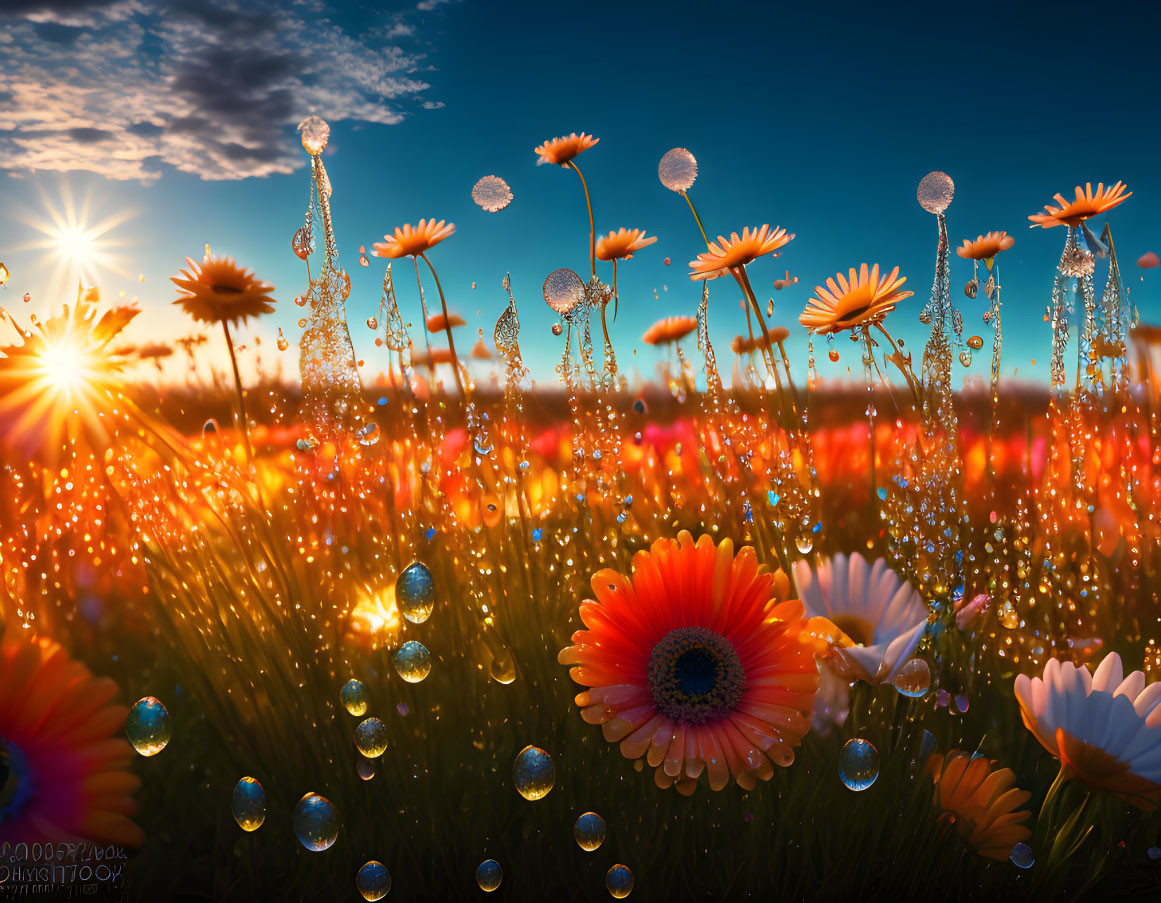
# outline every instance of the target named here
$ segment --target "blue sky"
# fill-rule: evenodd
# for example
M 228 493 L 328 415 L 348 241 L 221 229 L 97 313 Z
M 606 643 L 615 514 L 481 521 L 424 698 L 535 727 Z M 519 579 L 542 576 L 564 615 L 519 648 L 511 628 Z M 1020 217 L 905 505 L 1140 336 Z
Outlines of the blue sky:
M 1135 194 L 1110 215 L 1121 261 L 1144 319 L 1161 319 L 1160 272 L 1137 270 L 1138 255 L 1161 247 L 1157 216 L 1161 12 L 1128 3 L 1034 5 L 1013 3 L 972 13 L 960 4 L 797 4 L 587 3 L 583 5 L 437 0 L 401 5 L 299 2 L 282 13 L 215 0 L 173 3 L 13 0 L 0 15 L 0 47 L 9 57 L 0 77 L 0 257 L 14 273 L 0 300 L 17 314 L 56 306 L 40 254 L 20 249 L 38 235 L 25 225 L 66 190 L 90 200 L 95 219 L 127 209 L 135 214 L 110 232 L 125 275 L 99 273 L 103 295 L 140 298 L 142 335 L 172 336 L 190 331 L 171 307 L 168 276 L 207 242 L 276 284 L 280 311 L 248 331 L 297 339 L 305 272 L 288 247 L 306 204 L 307 165 L 292 124 L 311 112 L 330 120 L 333 132 L 327 155 L 339 247 L 354 285 L 347 313 L 366 377 L 379 369 L 367 319 L 377 306 L 384 262 L 359 267 L 357 250 L 397 225 L 430 216 L 454 221 L 458 232 L 431 253 L 455 309 L 469 320 L 457 342 L 469 346 L 480 326 L 488 337 L 507 300 L 499 282 L 510 271 L 522 321 L 522 348 L 539 381 L 549 381 L 563 341 L 549 332 L 554 318 L 540 296 L 543 278 L 556 267 L 587 268 L 587 222 L 580 186 L 572 172 L 537 165 L 533 148 L 544 139 L 583 129 L 602 140 L 578 159 L 592 190 L 598 232 L 637 226 L 661 238 L 621 268 L 621 309 L 613 336 L 620 360 L 650 374 L 656 355 L 638 337 L 658 316 L 694 312 L 700 294 L 685 265 L 704 246 L 684 203 L 657 180 L 657 162 L 670 147 L 686 146 L 700 162 L 692 195 L 712 236 L 770 222 L 797 234 L 779 260 L 763 259 L 751 268 L 756 292 L 775 301 L 773 322 L 791 325 L 793 363 L 805 367 L 806 338 L 796 319 L 815 283 L 863 261 L 901 267 L 915 293 L 888 321 L 917 353 L 926 332 L 916 319 L 932 283 L 936 222 L 915 203 L 915 185 L 931 169 L 947 171 L 958 189 L 947 218 L 953 245 L 990 229 L 1006 229 L 1017 242 L 999 261 L 1005 311 L 1005 370 L 1046 379 L 1049 333 L 1042 318 L 1065 231 L 1028 229 L 1026 216 L 1078 183 L 1124 180 Z M 744 325 L 737 289 L 720 280 L 711 289 L 711 324 L 720 355 Z M 508 210 L 487 215 L 469 199 L 472 183 L 488 173 L 504 177 L 516 196 Z M 952 256 L 953 295 L 964 311 L 965 333 L 985 335 L 982 304 L 961 294 L 972 266 Z M 418 323 L 415 283 L 398 267 L 399 300 Z M 823 375 L 840 376 L 858 357 L 842 345 L 839 364 L 820 361 Z M 771 286 L 788 268 L 801 282 L 778 293 Z M 987 372 L 983 353 L 967 372 Z

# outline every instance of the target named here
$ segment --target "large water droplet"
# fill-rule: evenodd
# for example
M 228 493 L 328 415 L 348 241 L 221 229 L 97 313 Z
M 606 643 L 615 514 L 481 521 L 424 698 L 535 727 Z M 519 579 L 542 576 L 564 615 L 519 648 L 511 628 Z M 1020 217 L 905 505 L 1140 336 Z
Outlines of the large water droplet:
M 497 212 L 507 207 L 513 199 L 513 195 L 509 186 L 503 179 L 494 175 L 488 175 L 478 180 L 472 188 L 471 195 L 474 202 L 486 212 Z
M 1027 869 L 1034 865 L 1035 861 L 1035 857 L 1030 847 L 1025 843 L 1020 842 L 1015 844 L 1010 854 L 1010 861 L 1016 866 L 1021 869 Z
M 155 697 L 149 696 L 141 699 L 130 709 L 124 726 L 127 738 L 137 752 L 144 757 L 154 756 L 165 748 L 171 737 L 172 727 L 169 714 L 164 705 Z
M 246 776 L 238 781 L 233 792 L 231 808 L 233 817 L 241 829 L 247 832 L 253 832 L 263 825 L 266 815 L 266 799 L 263 787 L 255 778 Z
M 480 888 L 486 892 L 493 892 L 500 886 L 503 876 L 503 871 L 499 863 L 494 859 L 487 859 L 480 863 L 476 871 L 476 879 Z
M 371 717 L 360 723 L 355 730 L 354 741 L 357 748 L 364 757 L 371 759 L 377 758 L 385 752 L 388 744 L 387 726 L 377 717 Z
M 342 688 L 340 692 L 340 698 L 343 705 L 350 714 L 357 717 L 364 715 L 368 707 L 366 686 L 360 681 L 356 679 L 350 679 Z
M 634 877 L 632 871 L 626 866 L 622 864 L 615 864 L 608 871 L 606 875 L 606 887 L 611 896 L 617 899 L 624 899 L 632 892 L 634 885 Z
M 380 438 L 380 430 L 378 424 L 373 421 L 369 421 L 356 431 L 356 439 L 360 445 L 367 447 L 377 444 Z
M 574 826 L 574 837 L 581 848 L 587 852 L 592 852 L 599 848 L 603 842 L 606 832 L 606 824 L 603 818 L 594 812 L 587 812 L 579 816 Z
M 428 567 L 420 562 L 413 562 L 399 574 L 395 584 L 396 602 L 401 613 L 410 622 L 419 624 L 429 619 L 435 604 L 435 593 L 433 576 Z
M 364 864 L 359 870 L 356 877 L 356 888 L 366 901 L 377 901 L 383 899 L 389 891 L 391 886 L 391 877 L 385 866 L 380 861 L 372 860 Z
M 516 789 L 527 800 L 534 801 L 545 797 L 553 788 L 555 781 L 555 768 L 551 757 L 545 750 L 529 744 L 516 757 L 513 768 L 513 778 Z
M 954 184 L 952 180 L 947 174 L 940 171 L 933 171 L 924 177 L 919 184 L 917 192 L 917 198 L 921 206 L 930 213 L 937 214 L 944 212 L 952 201 L 954 194 Z
M 896 674 L 893 682 L 899 693 L 910 698 L 921 698 L 929 691 L 931 684 L 931 673 L 929 664 L 925 659 L 916 657 L 904 662 Z
M 420 683 L 429 675 L 431 668 L 430 653 L 426 647 L 417 641 L 408 641 L 402 645 L 396 653 L 393 661 L 395 669 L 401 678 L 410 683 Z
M 839 763 L 839 775 L 844 784 L 853 791 L 862 791 L 874 784 L 879 772 L 879 752 L 868 740 L 857 738 L 847 741 L 840 752 Z
M 312 792 L 304 795 L 296 805 L 293 816 L 293 826 L 296 837 L 307 850 L 317 852 L 330 848 L 336 841 L 339 828 L 339 816 L 332 803 L 324 797 Z
M 317 116 L 312 115 L 299 122 L 298 129 L 301 134 L 301 142 L 305 150 L 313 156 L 318 156 L 326 147 L 329 139 L 330 127 L 324 120 Z
M 572 270 L 568 268 L 560 268 L 549 274 L 543 285 L 543 295 L 546 302 L 553 310 L 562 315 L 566 315 L 583 302 L 585 296 L 584 285 L 578 275 Z
M 690 151 L 684 148 L 678 147 L 670 150 L 661 159 L 658 169 L 659 179 L 666 188 L 676 192 L 683 192 L 691 188 L 697 178 L 697 161 Z
M 373 761 L 360 756 L 356 762 L 356 771 L 362 781 L 368 781 L 375 777 L 375 766 Z

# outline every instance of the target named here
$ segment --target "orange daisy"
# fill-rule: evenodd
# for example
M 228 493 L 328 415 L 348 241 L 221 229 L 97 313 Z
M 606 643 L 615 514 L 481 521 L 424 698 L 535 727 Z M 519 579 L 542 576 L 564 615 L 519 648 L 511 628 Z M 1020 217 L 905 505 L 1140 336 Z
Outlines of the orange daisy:
M 653 345 L 668 344 L 679 340 L 693 332 L 697 327 L 697 321 L 694 317 L 686 316 L 673 316 L 660 319 L 650 326 L 642 336 L 642 342 Z
M 1014 244 L 1014 238 L 1010 236 L 1004 231 L 990 231 L 984 235 L 980 235 L 975 241 L 965 239 L 962 247 L 956 249 L 957 256 L 967 259 L 991 261 L 999 252 L 1011 248 Z
M 437 313 L 428 317 L 426 323 L 426 327 L 429 332 L 436 333 L 446 331 L 449 327 L 454 328 L 466 325 L 464 318 L 453 312 L 446 317 L 441 313 Z
M 454 234 L 455 225 L 444 220 L 436 221 L 432 219 L 420 219 L 417 228 L 407 224 L 395 228 L 393 234 L 384 235 L 384 241 L 373 243 L 372 256 L 395 259 L 407 256 L 417 257 L 435 245 Z
M 412 349 L 411 362 L 414 367 L 428 366 L 432 367 L 442 364 L 453 364 L 457 360 L 448 347 L 433 347 L 429 350 L 421 349 Z
M 776 344 L 783 342 L 789 337 L 789 330 L 783 326 L 772 327 L 764 336 L 744 337 L 738 334 L 731 342 L 731 349 L 736 355 L 751 353 L 756 350 L 769 348 Z
M 765 254 L 771 253 L 784 246 L 796 236 L 777 226 L 772 231 L 768 224 L 756 229 L 745 227 L 741 237 L 734 231 L 729 239 L 719 235 L 717 241 L 709 244 L 707 252 L 698 255 L 697 259 L 690 262 L 690 278 L 696 280 L 720 276 L 724 270 L 746 265 Z
M 537 162 L 564 165 L 581 153 L 598 143 L 600 139 L 582 132 L 579 136 L 574 132 L 567 136 L 547 140 L 534 150 L 542 158 Z
M 231 324 L 274 311 L 273 285 L 256 278 L 251 271 L 238 266 L 232 258 L 207 257 L 199 264 L 187 256 L 188 270 L 181 270 L 179 276 L 171 277 L 171 281 L 183 291 L 174 303 L 182 307 L 185 313 L 198 322 Z
M 1080 186 L 1075 186 L 1075 199 L 1070 203 L 1058 192 L 1054 198 L 1060 206 L 1045 205 L 1045 213 L 1029 215 L 1029 220 L 1033 223 L 1032 228 L 1039 224 L 1042 228 L 1049 228 L 1061 225 L 1075 227 L 1092 217 L 1105 212 L 1118 205 L 1131 196 L 1132 192 L 1125 192 L 1126 185 L 1119 181 L 1106 191 L 1103 183 L 1098 183 L 1097 192 L 1093 192 L 1091 183 L 1086 183 L 1084 191 Z
M 572 645 L 559 652 L 558 662 L 572 666 L 571 679 L 589 688 L 574 698 L 585 721 L 601 725 L 605 740 L 618 743 L 625 758 L 646 757 L 658 786 L 691 795 L 703 770 L 712 789 L 721 791 L 732 777 L 745 790 L 773 776 L 773 765 L 789 765 L 804 734 L 808 731 L 819 679 L 814 656 L 827 648 L 821 636 L 830 625 L 806 620 L 801 602 L 787 600 L 790 582 L 784 572 L 768 573 L 759 567 L 753 548 L 743 547 L 735 556 L 732 542 L 725 538 L 718 546 L 705 534 L 695 543 L 689 532 L 683 530 L 676 539 L 660 539 L 634 556 L 631 577 L 607 568 L 594 575 L 591 583 L 596 599 L 582 602 L 579 615 L 587 628 L 574 632 Z
M 839 273 L 827 280 L 827 288 L 816 286 L 816 298 L 812 296 L 798 321 L 816 334 L 826 334 L 879 322 L 900 301 L 912 296 L 913 292 L 899 289 L 907 278 L 898 276 L 899 268 L 895 267 L 890 274 L 880 279 L 878 263 L 868 273 L 868 265 L 864 263 L 858 272 L 850 267 L 848 278 Z
M 949 819 L 962 838 L 983 857 L 1001 861 L 1008 859 L 1015 844 L 1027 842 L 1031 837 L 1031 830 L 1024 822 L 1028 820 L 1030 811 L 1016 809 L 1030 799 L 1030 793 L 1015 786 L 1015 774 L 1007 768 L 993 770 L 994 761 L 983 757 L 975 757 L 961 750 L 953 750 L 945 756 L 936 752 L 928 758 L 925 767 L 935 784 L 933 801 L 941 819 Z
M 0 777 L 0 845 L 89 841 L 139 847 L 145 840 L 143 831 L 129 818 L 137 809 L 133 796 L 141 781 L 127 769 L 133 750 L 120 734 L 128 712 L 124 706 L 111 704 L 119 689 L 112 679 L 95 677 L 86 667 L 70 658 L 58 644 L 46 638 L 36 638 L 23 631 L 13 631 L 0 642 Z
M 597 240 L 595 253 L 597 258 L 604 261 L 608 261 L 616 259 L 631 259 L 635 252 L 658 241 L 657 236 L 645 238 L 644 230 L 632 229 L 626 229 L 622 227 L 616 232 L 611 232 Z

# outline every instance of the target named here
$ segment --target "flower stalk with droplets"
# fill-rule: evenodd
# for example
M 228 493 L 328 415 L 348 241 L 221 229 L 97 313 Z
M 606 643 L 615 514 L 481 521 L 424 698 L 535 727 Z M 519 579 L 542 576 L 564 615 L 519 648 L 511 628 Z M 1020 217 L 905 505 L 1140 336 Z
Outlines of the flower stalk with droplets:
M 612 295 L 614 306 L 614 322 L 616 319 L 619 302 L 618 277 L 618 261 L 632 259 L 634 253 L 657 242 L 656 236 L 646 238 L 643 229 L 626 229 L 622 227 L 616 232 L 611 232 L 597 241 L 595 250 L 596 258 L 605 261 L 611 261 L 613 266 Z M 605 345 L 606 369 L 611 376 L 615 376 L 615 360 L 606 320 L 606 304 L 601 304 L 601 319 Z
M 587 183 L 574 158 L 584 151 L 594 146 L 600 140 L 583 132 L 579 135 L 572 133 L 568 136 L 547 140 L 534 149 L 539 158 L 538 163 L 553 164 L 572 169 L 580 179 L 584 193 L 590 228 L 589 252 L 592 277 L 596 276 L 596 239 L 594 215 Z

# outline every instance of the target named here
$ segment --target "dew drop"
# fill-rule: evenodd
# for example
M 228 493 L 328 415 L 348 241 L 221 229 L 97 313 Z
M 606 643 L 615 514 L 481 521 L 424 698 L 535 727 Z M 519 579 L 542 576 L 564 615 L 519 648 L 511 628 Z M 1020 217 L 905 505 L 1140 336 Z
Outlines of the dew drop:
M 367 319 L 366 322 L 367 327 L 372 330 L 376 330 L 379 326 L 377 317 L 372 316 Z
M 369 267 L 369 261 L 366 256 L 361 254 L 358 259 L 359 265 L 362 267 Z
M 959 353 L 959 360 L 962 366 L 966 367 L 970 366 L 972 359 L 971 351 L 964 350 Z
M 1035 857 L 1030 847 L 1025 843 L 1020 842 L 1014 845 L 1009 857 L 1011 862 L 1020 869 L 1027 869 L 1033 866 L 1035 862 Z
M 340 700 L 351 716 L 362 717 L 366 712 L 368 707 L 366 686 L 360 681 L 356 679 L 350 679 L 342 688 L 340 692 Z
M 983 345 L 983 341 L 981 337 L 977 335 L 973 335 L 967 339 L 966 345 L 973 350 L 979 350 Z
M 161 752 L 167 745 L 171 737 L 172 727 L 169 714 L 164 705 L 155 697 L 147 696 L 136 702 L 129 712 L 125 724 L 126 735 L 130 743 L 139 754 L 145 757 L 151 757 Z
M 839 775 L 844 785 L 853 791 L 862 791 L 874 784 L 879 772 L 879 752 L 868 740 L 857 738 L 847 741 L 840 752 L 839 763 Z
M 516 757 L 513 768 L 513 778 L 516 789 L 527 800 L 534 801 L 545 797 L 553 788 L 555 781 L 555 768 L 551 757 L 545 750 L 529 744 Z
M 476 871 L 476 879 L 479 886 L 484 892 L 492 892 L 498 889 L 502 881 L 503 871 L 499 863 L 494 859 L 488 859 L 481 862 Z
M 385 752 L 388 745 L 387 727 L 382 720 L 376 717 L 371 717 L 358 724 L 354 734 L 354 741 L 357 749 L 365 757 L 369 759 L 377 758 Z
M 574 837 L 581 849 L 587 852 L 592 852 L 598 849 L 604 841 L 606 830 L 606 824 L 603 818 L 594 812 L 587 812 L 579 816 L 574 826 Z
M 900 694 L 909 698 L 920 698 L 927 694 L 931 685 L 931 672 L 929 664 L 925 659 L 917 657 L 904 662 L 896 674 L 893 683 Z
M 552 333 L 556 336 L 560 336 L 563 332 L 563 326 L 559 323 L 554 323 L 551 328 Z
M 838 362 L 840 358 L 840 355 L 837 349 L 831 348 L 828 352 L 828 358 L 833 362 Z
M 632 871 L 626 866 L 622 864 L 615 864 L 608 871 L 606 875 L 606 887 L 611 896 L 617 899 L 623 899 L 629 896 L 634 886 L 634 877 Z
M 396 653 L 393 662 L 396 671 L 402 679 L 410 683 L 418 683 L 423 681 L 431 671 L 431 658 L 428 649 L 422 644 L 417 641 L 408 641 L 402 645 Z
M 295 807 L 293 818 L 293 826 L 296 837 L 308 851 L 320 852 L 330 848 L 336 841 L 339 829 L 339 819 L 337 811 L 328 799 L 310 791 L 302 797 Z
M 305 150 L 313 156 L 318 156 L 326 147 L 329 140 L 330 127 L 324 120 L 317 116 L 312 115 L 299 122 L 298 129 L 301 134 L 301 142 Z
M 361 446 L 368 447 L 377 444 L 380 438 L 380 430 L 378 424 L 373 421 L 369 421 L 356 431 L 356 439 Z
M 435 591 L 433 577 L 427 566 L 420 562 L 413 562 L 400 573 L 395 583 L 396 602 L 400 611 L 409 622 L 419 624 L 428 620 L 434 608 L 435 602 Z
M 219 432 L 219 425 L 215 418 L 211 418 L 206 420 L 202 427 L 203 436 L 207 436 L 215 434 Z
M 26 292 L 23 297 L 23 301 L 28 304 L 31 300 L 31 294 L 28 292 Z
M 383 899 L 389 891 L 391 886 L 391 877 L 385 866 L 380 861 L 372 860 L 364 864 L 359 870 L 356 877 L 356 888 L 366 901 L 377 901 Z
M 289 342 L 285 337 L 280 327 L 279 328 L 276 343 L 279 351 L 286 351 L 289 346 Z
M 359 777 L 364 781 L 368 781 L 374 778 L 376 771 L 374 761 L 361 757 L 359 757 L 356 763 L 356 770 Z
M 255 778 L 247 776 L 238 781 L 232 794 L 231 812 L 237 824 L 243 831 L 252 832 L 263 826 L 266 816 L 266 799 L 263 787 Z
M 550 308 L 562 315 L 567 315 L 584 301 L 584 286 L 579 276 L 572 270 L 568 268 L 560 268 L 552 272 L 547 276 L 543 286 L 543 297 Z

